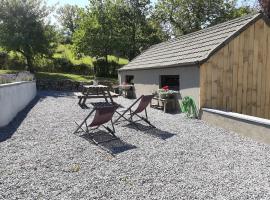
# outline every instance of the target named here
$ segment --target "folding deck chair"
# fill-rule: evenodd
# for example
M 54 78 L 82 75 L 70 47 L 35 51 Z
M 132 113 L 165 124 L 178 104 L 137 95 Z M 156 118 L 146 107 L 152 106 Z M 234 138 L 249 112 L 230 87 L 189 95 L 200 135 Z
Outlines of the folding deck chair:
M 143 95 L 139 98 L 129 107 L 122 113 L 121 113 L 117 111 L 115 112 L 120 115 L 113 123 L 114 124 L 115 124 L 122 118 L 123 118 L 132 124 L 133 124 L 139 129 L 141 129 L 137 126 L 136 122 L 139 121 L 143 121 L 147 123 L 150 127 L 151 128 L 157 128 L 149 122 L 146 108 L 150 103 L 154 96 L 155 95 Z M 136 116 L 141 120 L 134 121 L 132 117 Z M 145 117 L 139 115 L 139 113 L 143 113 L 141 112 L 145 111 Z M 138 105 L 136 109 L 134 110 L 131 109 L 138 103 Z M 124 115 L 129 114 L 129 116 L 128 118 Z
M 112 122 L 112 118 L 118 106 L 106 103 L 93 103 L 91 104 L 95 107 L 83 121 L 80 125 L 75 122 L 77 125 L 78 126 L 74 133 L 75 134 L 79 132 L 79 130 L 81 130 L 86 133 L 90 134 L 91 138 L 90 138 L 94 143 L 98 145 L 98 144 L 107 142 L 118 139 L 115 134 L 115 130 L 114 125 Z M 108 133 L 109 133 L 114 137 L 111 139 L 99 142 L 97 142 L 94 138 L 93 130 L 95 130 L 99 128 L 101 126 L 106 129 Z M 89 118 L 95 111 L 95 115 L 91 123 L 87 125 L 87 121 Z M 107 126 L 103 125 L 109 122 L 110 121 L 111 123 L 112 129 Z M 85 125 L 85 129 L 83 129 L 83 125 Z

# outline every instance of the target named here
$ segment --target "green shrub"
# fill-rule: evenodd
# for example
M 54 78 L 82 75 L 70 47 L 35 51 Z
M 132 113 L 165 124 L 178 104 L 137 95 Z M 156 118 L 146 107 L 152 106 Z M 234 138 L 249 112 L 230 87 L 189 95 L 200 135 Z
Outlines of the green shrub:
M 117 71 L 122 65 L 113 60 L 107 62 L 105 58 L 100 58 L 93 62 L 94 66 L 94 71 L 96 76 L 101 77 L 117 77 Z
M 4 52 L 0 52 L 0 69 L 7 69 L 8 55 L 8 53 Z
M 54 65 L 54 72 L 71 72 L 73 67 L 73 64 L 70 62 L 71 61 L 65 58 L 55 58 L 53 59 Z
M 75 65 L 73 66 L 72 71 L 73 73 L 85 75 L 93 75 L 94 73 L 93 68 L 90 66 L 86 64 L 82 63 L 83 64 Z
M 41 71 L 54 72 L 54 63 L 53 59 L 42 57 L 36 57 L 34 63 L 35 68 L 36 66 L 36 71 Z
M 25 70 L 26 66 L 25 60 L 23 56 L 21 54 L 14 52 L 9 52 L 8 54 L 7 69 L 16 70 Z

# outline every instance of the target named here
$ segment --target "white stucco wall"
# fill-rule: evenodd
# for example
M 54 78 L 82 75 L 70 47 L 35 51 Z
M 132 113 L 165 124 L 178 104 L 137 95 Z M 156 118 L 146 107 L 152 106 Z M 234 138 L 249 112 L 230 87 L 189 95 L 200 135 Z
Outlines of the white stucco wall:
M 17 114 L 19 112 L 25 108 L 36 95 L 36 84 L 35 80 L 30 82 L 19 82 L 0 85 L 0 127 L 2 127 L 8 124 Z
M 184 67 L 170 67 L 143 70 L 143 69 L 139 70 L 119 71 L 118 77 L 119 79 L 119 83 L 125 82 L 125 75 L 134 75 L 134 81 L 135 91 L 137 98 L 143 94 L 151 94 L 159 89 L 160 75 L 179 75 L 180 81 L 180 91 L 181 97 L 188 96 L 192 96 L 196 102 L 199 107 L 200 77 L 200 73 L 199 66 L 188 66 Z

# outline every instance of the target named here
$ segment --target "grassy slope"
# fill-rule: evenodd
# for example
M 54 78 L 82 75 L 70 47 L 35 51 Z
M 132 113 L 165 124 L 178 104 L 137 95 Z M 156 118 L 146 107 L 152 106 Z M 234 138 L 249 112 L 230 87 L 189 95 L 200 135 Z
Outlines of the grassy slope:
M 93 62 L 95 59 L 91 57 L 87 56 L 81 57 L 83 58 L 78 59 L 73 55 L 72 50 L 70 45 L 59 45 L 53 57 L 56 58 L 65 58 L 71 61 L 74 65 L 85 64 L 92 66 L 93 66 Z M 64 73 L 57 73 L 41 72 L 37 72 L 36 74 L 36 78 L 39 79 L 58 79 L 56 80 L 63 79 L 70 79 L 76 81 L 89 81 L 93 79 L 93 76 L 80 75 Z M 114 61 L 122 65 L 127 64 L 129 60 L 122 58 L 118 58 L 114 56 L 109 55 L 108 58 L 109 61 Z M 0 68 L 0 74 L 7 74 L 16 73 L 19 71 L 17 70 L 1 70 Z M 10 55 L 13 56 L 18 55 L 13 52 L 10 52 Z M 110 80 L 115 81 L 115 78 Z
M 75 65 L 84 64 L 88 65 L 93 66 L 93 63 L 95 60 L 96 59 L 89 56 L 83 56 L 83 57 L 79 59 L 75 57 L 72 51 L 72 46 L 70 45 L 59 45 L 56 50 L 56 53 L 52 56 L 55 58 L 65 58 L 71 61 L 71 63 Z M 120 64 L 120 65 L 124 65 L 128 63 L 128 60 L 123 58 L 118 58 L 114 56 L 110 55 L 108 57 L 109 62 L 110 61 L 114 61 Z
M 71 45 L 59 45 L 56 50 L 56 53 L 52 56 L 55 58 L 65 58 L 69 60 L 72 64 L 77 65 L 84 64 L 88 65 L 93 66 L 93 61 L 95 60 L 91 57 L 87 56 L 85 56 L 79 59 L 75 57 L 72 51 L 72 49 Z
M 68 79 L 75 81 L 83 81 L 85 82 L 93 80 L 93 76 L 79 75 L 75 74 L 59 73 L 55 73 L 41 72 L 37 72 L 35 75 L 37 79 L 51 79 L 55 80 Z
M 58 73 L 41 72 L 37 72 L 35 75 L 37 79 L 50 79 L 54 80 L 69 79 L 75 81 L 83 81 L 85 82 L 93 80 L 93 76 L 78 75 L 74 74 Z M 0 70 L 0 74 L 9 74 L 16 73 L 19 71 L 15 70 Z
M 11 74 L 19 72 L 16 70 L 1 70 L 0 68 L 0 74 Z

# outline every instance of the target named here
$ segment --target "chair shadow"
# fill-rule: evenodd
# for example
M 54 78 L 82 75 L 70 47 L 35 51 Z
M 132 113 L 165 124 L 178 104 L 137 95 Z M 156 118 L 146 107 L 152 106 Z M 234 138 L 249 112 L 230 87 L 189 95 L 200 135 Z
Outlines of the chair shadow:
M 92 137 L 97 143 L 100 143 L 97 146 L 101 147 L 104 150 L 113 155 L 116 155 L 124 152 L 129 150 L 136 149 L 137 147 L 123 141 L 119 138 L 116 138 L 114 137 L 110 134 L 104 131 L 100 130 L 99 130 L 95 132 L 93 137 L 89 134 L 86 133 L 79 136 L 80 137 L 86 140 L 91 143 L 97 145 L 92 141 Z M 106 141 L 108 142 L 103 142 Z
M 0 128 L 0 142 L 3 142 L 11 138 L 13 134 L 17 131 L 18 128 L 27 116 L 28 114 L 31 110 L 42 98 L 38 95 L 23 109 L 23 110 L 19 112 L 16 116 L 9 124 L 5 126 Z
M 151 128 L 150 126 L 135 122 L 136 126 L 135 125 L 130 123 L 126 125 L 124 125 L 125 127 L 130 128 L 136 130 L 138 130 L 153 137 L 158 138 L 164 140 L 166 140 L 176 135 L 177 134 L 172 133 L 156 128 Z

